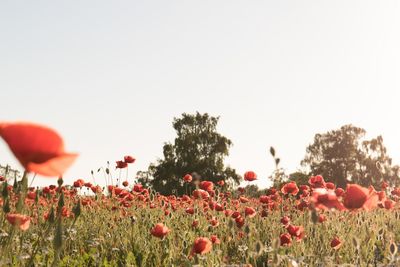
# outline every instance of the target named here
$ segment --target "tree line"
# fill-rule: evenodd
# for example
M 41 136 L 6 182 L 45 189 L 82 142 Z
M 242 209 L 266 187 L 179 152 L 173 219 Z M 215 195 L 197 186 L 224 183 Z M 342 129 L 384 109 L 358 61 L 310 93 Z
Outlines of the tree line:
M 220 118 L 211 116 L 207 113 L 202 114 L 197 112 L 193 114 L 184 113 L 178 118 L 174 118 L 172 125 L 177 134 L 173 142 L 166 142 L 163 147 L 163 158 L 158 159 L 155 163 L 151 163 L 146 171 L 138 171 L 137 176 L 138 182 L 163 194 L 176 194 L 181 195 L 193 190 L 199 180 L 207 180 L 215 182 L 223 181 L 227 190 L 241 183 L 242 178 L 235 169 L 225 164 L 224 160 L 229 154 L 229 149 L 233 145 L 232 141 L 217 131 L 217 125 Z M 338 129 L 316 134 L 313 141 L 306 149 L 305 157 L 300 163 L 302 169 L 288 175 L 280 165 L 280 159 L 276 154 L 275 148 L 271 147 L 269 151 L 275 163 L 276 168 L 269 178 L 275 187 L 290 180 L 302 184 L 307 183 L 309 177 L 313 175 L 322 175 L 326 181 L 334 182 L 338 187 L 345 188 L 347 183 L 357 183 L 364 186 L 374 185 L 377 189 L 384 180 L 391 186 L 398 186 L 400 166 L 393 164 L 392 160 L 387 154 L 387 150 L 383 143 L 382 135 L 370 140 L 365 139 L 366 130 L 349 124 Z M 190 173 L 194 179 L 193 183 L 185 183 L 182 177 Z M 258 191 L 257 186 L 252 186 L 253 191 Z

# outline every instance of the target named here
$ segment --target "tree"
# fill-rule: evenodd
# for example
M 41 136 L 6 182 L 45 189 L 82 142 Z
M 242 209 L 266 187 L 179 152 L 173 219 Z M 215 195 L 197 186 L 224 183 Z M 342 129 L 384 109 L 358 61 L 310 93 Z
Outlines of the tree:
M 308 174 L 303 172 L 304 171 L 298 170 L 290 174 L 289 175 L 289 181 L 293 181 L 297 183 L 295 184 L 302 185 L 307 185 L 310 177 Z
M 227 186 L 240 183 L 241 178 L 234 169 L 224 166 L 224 159 L 229 153 L 229 149 L 232 145 L 232 141 L 218 133 L 216 128 L 219 118 L 197 112 L 195 115 L 183 113 L 181 118 L 174 118 L 173 125 L 177 135 L 173 143 L 165 143 L 163 149 L 163 159 L 159 159 L 155 164 L 151 164 L 146 172 L 139 173 L 139 182 L 144 182 L 148 184 L 155 190 L 163 194 L 176 194 L 180 195 L 186 193 L 194 188 L 193 183 L 186 185 L 182 179 L 184 175 L 193 173 L 195 180 L 207 180 L 215 182 L 224 180 Z
M 314 138 L 314 143 L 308 146 L 306 155 L 301 164 L 310 169 L 310 175 L 322 175 L 326 181 L 330 181 L 341 187 L 345 187 L 348 182 L 358 183 L 365 186 L 372 185 L 376 187 L 380 185 L 383 180 L 387 181 L 390 185 L 397 185 L 399 182 L 399 166 L 392 166 L 392 159 L 387 155 L 382 136 L 369 140 L 363 140 L 366 132 L 364 129 L 356 127 L 352 125 L 346 125 L 337 130 L 333 130 L 323 134 L 316 134 Z

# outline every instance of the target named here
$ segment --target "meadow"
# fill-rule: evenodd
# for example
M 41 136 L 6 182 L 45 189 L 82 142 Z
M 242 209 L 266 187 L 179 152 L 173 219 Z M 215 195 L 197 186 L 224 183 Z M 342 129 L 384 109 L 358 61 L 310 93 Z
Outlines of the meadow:
M 79 178 L 72 185 L 65 185 L 62 178 L 51 180 L 52 185 L 41 188 L 28 187 L 35 173 L 48 176 L 61 175 L 77 155 L 65 152 L 60 138 L 49 129 L 32 125 L 20 125 L 1 124 L 0 134 L 25 169 L 24 175 L 18 181 L 0 177 L 1 204 L 0 227 L 0 266 L 236 266 L 399 266 L 398 245 L 400 229 L 398 203 L 400 195 L 400 188 L 391 188 L 383 181 L 380 188 L 366 188 L 356 184 L 348 184 L 346 188 L 338 188 L 318 175 L 310 177 L 307 184 L 299 185 L 294 182 L 287 182 L 279 188 L 271 188 L 263 195 L 256 198 L 244 188 L 228 190 L 223 181 L 216 183 L 206 180 L 196 180 L 189 173 L 182 178 L 182 183 L 193 184 L 196 189 L 183 196 L 165 196 L 127 180 L 113 183 L 103 187 Z M 136 160 L 126 155 L 123 160 L 117 161 L 115 168 L 125 169 Z M 257 179 L 257 174 L 248 170 L 243 177 L 249 183 Z M 30 142 L 23 142 L 26 135 Z M 105 169 L 106 176 L 112 174 Z

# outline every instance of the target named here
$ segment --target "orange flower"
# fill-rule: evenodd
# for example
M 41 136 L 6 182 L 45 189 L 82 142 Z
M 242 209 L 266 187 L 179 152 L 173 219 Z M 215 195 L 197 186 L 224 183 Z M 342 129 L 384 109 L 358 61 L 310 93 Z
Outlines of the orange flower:
M 21 230 L 25 231 L 29 228 L 30 224 L 30 219 L 32 219 L 28 216 L 19 214 L 10 214 L 10 213 L 6 215 L 6 219 L 7 219 L 9 223 L 16 227 L 17 227 Z
M 157 223 L 151 230 L 151 234 L 156 237 L 161 238 L 162 238 L 168 234 L 170 230 L 165 226 L 161 223 Z
M 77 154 L 65 153 L 64 146 L 62 138 L 53 130 L 44 126 L 28 123 L 0 123 L 0 135 L 5 141 L 15 156 L 28 172 L 33 172 L 45 176 L 61 176 L 77 157 Z
M 193 255 L 196 254 L 200 254 L 202 255 L 207 253 L 211 251 L 212 247 L 212 243 L 208 238 L 204 237 L 200 237 L 195 239 L 191 254 Z

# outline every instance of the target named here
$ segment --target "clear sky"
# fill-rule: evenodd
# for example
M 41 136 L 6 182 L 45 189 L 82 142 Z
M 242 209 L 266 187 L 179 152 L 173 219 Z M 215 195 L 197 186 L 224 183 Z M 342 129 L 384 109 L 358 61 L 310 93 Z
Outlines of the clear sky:
M 282 159 L 282 166 L 289 171 L 296 170 L 305 154 L 306 146 L 313 141 L 314 134 L 337 128 L 345 124 L 352 123 L 367 130 L 369 138 L 382 133 L 389 155 L 400 164 L 400 130 L 399 123 L 400 105 L 400 5 L 398 1 L 352 1 L 346 0 L 280 1 L 219 1 L 215 0 L 187 1 L 101 1 L 0 1 L 0 119 L 32 121 L 48 125 L 62 133 L 68 151 L 80 153 L 80 157 L 64 176 L 68 183 L 78 178 L 90 179 L 90 170 L 106 165 L 107 160 L 114 161 L 129 153 L 138 159 L 130 173 L 146 169 L 149 163 L 162 156 L 162 146 L 165 141 L 173 141 L 175 134 L 171 124 L 174 116 L 199 111 L 221 116 L 219 130 L 234 142 L 227 162 L 242 174 L 247 170 L 254 170 L 260 177 L 259 185 L 265 186 L 274 166 L 267 151 L 272 144 Z M 0 141 L 0 163 L 19 167 L 4 143 Z M 36 179 L 35 184 L 49 183 L 47 178 Z

